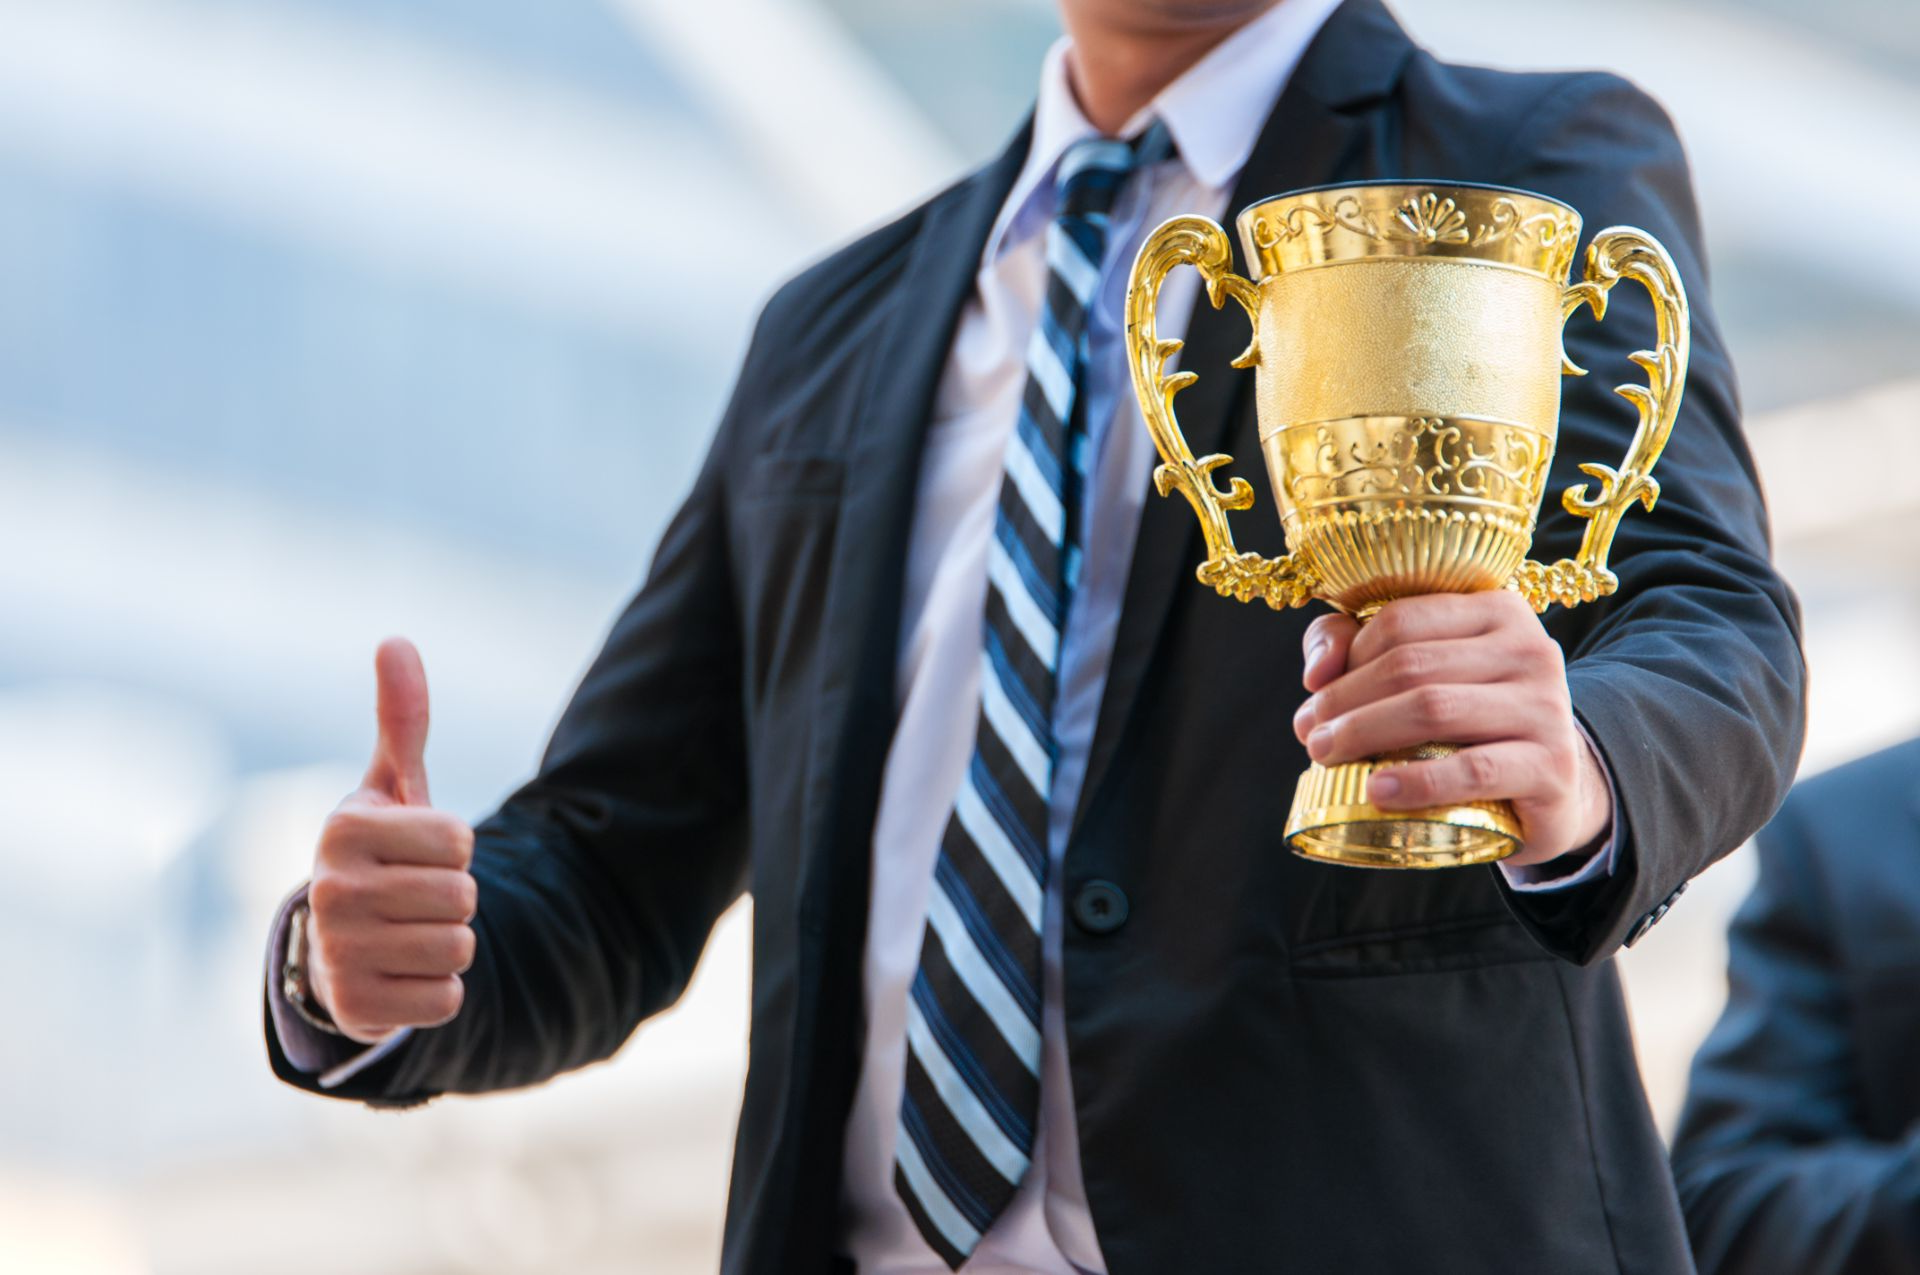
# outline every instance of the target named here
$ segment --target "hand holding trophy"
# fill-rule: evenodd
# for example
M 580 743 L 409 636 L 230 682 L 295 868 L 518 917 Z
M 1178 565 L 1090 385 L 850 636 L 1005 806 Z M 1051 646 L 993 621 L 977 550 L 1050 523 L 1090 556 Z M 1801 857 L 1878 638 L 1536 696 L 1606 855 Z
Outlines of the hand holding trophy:
M 1619 521 L 1636 501 L 1651 509 L 1660 489 L 1651 472 L 1677 417 L 1689 350 L 1685 292 L 1668 254 L 1644 231 L 1616 226 L 1594 236 L 1581 282 L 1567 282 L 1582 222 L 1570 206 L 1517 189 L 1424 183 L 1324 187 L 1253 203 L 1236 220 L 1255 279 L 1233 274 L 1227 233 L 1208 217 L 1178 217 L 1160 226 L 1141 247 L 1129 284 L 1127 341 L 1135 390 L 1162 461 L 1154 480 L 1162 497 L 1179 489 L 1200 519 L 1208 555 L 1196 574 L 1224 596 L 1286 608 L 1318 598 L 1364 622 L 1391 600 L 1425 594 L 1514 588 L 1537 610 L 1595 600 L 1618 588 L 1606 558 Z M 1223 491 L 1213 477 L 1230 456 L 1194 457 L 1176 422 L 1172 400 L 1197 374 L 1165 370 L 1182 343 L 1157 337 L 1154 310 L 1161 281 L 1180 264 L 1199 268 L 1214 307 L 1235 299 L 1251 318 L 1255 336 L 1233 366 L 1256 369 L 1259 431 L 1290 552 L 1277 560 L 1236 551 L 1226 514 L 1253 505 L 1252 485 L 1235 476 Z M 1654 298 L 1656 347 L 1633 356 L 1649 381 L 1616 390 L 1638 408 L 1639 422 L 1622 469 L 1582 464 L 1598 490 L 1581 483 L 1562 494 L 1565 509 L 1588 522 L 1577 556 L 1548 565 L 1526 560 L 1557 436 L 1560 376 L 1584 372 L 1566 360 L 1559 337 L 1564 321 L 1583 304 L 1603 318 L 1610 289 L 1632 278 Z M 1453 747 L 1439 742 L 1363 761 L 1309 768 L 1298 784 L 1285 835 L 1297 853 L 1330 862 L 1371 867 L 1442 867 L 1500 860 L 1520 846 L 1520 823 L 1507 802 L 1477 801 L 1411 811 L 1380 811 L 1367 798 L 1369 777 L 1381 767 L 1448 755 Z

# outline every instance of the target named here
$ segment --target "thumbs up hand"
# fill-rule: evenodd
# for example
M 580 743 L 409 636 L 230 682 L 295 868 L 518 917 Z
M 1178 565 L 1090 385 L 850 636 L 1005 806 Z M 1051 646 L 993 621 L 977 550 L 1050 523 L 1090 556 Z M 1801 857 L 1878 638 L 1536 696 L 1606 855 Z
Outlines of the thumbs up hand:
M 309 977 L 314 996 L 349 1038 L 372 1044 L 403 1028 L 440 1025 L 456 1015 L 463 1000 L 462 974 L 474 959 L 477 888 L 469 872 L 474 834 L 463 820 L 430 807 L 423 755 L 428 726 L 428 698 L 424 670 L 417 650 L 404 638 L 390 638 L 376 651 L 378 741 L 363 782 L 328 818 L 319 839 L 309 894 Z

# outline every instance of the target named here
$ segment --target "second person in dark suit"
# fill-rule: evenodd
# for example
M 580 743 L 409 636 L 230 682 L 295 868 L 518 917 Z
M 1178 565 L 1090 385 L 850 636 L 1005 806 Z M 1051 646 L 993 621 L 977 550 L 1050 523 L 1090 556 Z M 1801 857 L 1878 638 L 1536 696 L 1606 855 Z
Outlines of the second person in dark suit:
M 1698 1055 L 1672 1156 L 1701 1275 L 1920 1275 L 1920 743 L 1919 738 L 1802 782 L 1756 841 L 1760 868 L 1757 884 L 1732 925 L 1729 960 L 1730 994 L 1725 1013 Z

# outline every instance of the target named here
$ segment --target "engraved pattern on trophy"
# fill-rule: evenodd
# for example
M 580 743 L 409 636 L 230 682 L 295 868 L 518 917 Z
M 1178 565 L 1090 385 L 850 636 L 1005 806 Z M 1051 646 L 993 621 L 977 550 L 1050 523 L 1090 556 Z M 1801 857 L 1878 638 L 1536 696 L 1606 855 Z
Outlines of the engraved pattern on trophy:
M 1457 496 L 1504 505 L 1538 500 L 1550 449 L 1547 439 L 1530 430 L 1488 421 L 1454 421 L 1441 417 L 1416 417 L 1405 423 L 1389 418 L 1381 429 L 1374 419 L 1320 423 L 1293 428 L 1310 430 L 1316 461 L 1313 469 L 1288 472 L 1287 491 L 1296 506 L 1307 507 L 1335 499 L 1391 494 L 1405 496 Z
M 1209 554 L 1197 575 L 1224 596 L 1292 607 L 1316 597 L 1364 621 L 1392 600 L 1433 593 L 1518 589 L 1536 609 L 1595 600 L 1619 587 L 1605 560 L 1620 519 L 1635 502 L 1651 508 L 1660 488 L 1651 473 L 1676 417 L 1687 361 L 1687 302 L 1668 255 L 1644 232 L 1617 226 L 1595 235 L 1580 283 L 1567 284 L 1582 223 L 1573 208 L 1522 190 L 1423 183 L 1326 188 L 1260 201 L 1237 218 L 1253 280 L 1234 274 L 1226 231 L 1206 217 L 1176 217 L 1150 235 L 1137 258 L 1128 294 L 1128 341 L 1137 396 L 1163 462 L 1154 477 L 1162 496 L 1180 489 L 1201 521 Z M 1181 264 L 1199 268 L 1216 308 L 1231 296 L 1253 320 L 1254 340 L 1232 366 L 1255 369 L 1259 437 L 1291 554 L 1277 561 L 1235 551 L 1225 515 L 1253 504 L 1252 486 L 1236 476 L 1223 491 L 1212 476 L 1230 457 L 1193 457 L 1173 416 L 1173 395 L 1197 378 L 1196 370 L 1165 371 L 1180 343 L 1157 338 L 1153 312 L 1162 279 Z M 1647 287 L 1658 315 L 1655 348 L 1633 355 L 1648 384 L 1617 387 L 1641 417 L 1622 467 L 1582 464 L 1593 483 L 1570 487 L 1561 503 L 1588 524 L 1577 557 L 1545 565 L 1527 560 L 1557 438 L 1561 376 L 1582 372 L 1566 359 L 1561 330 L 1582 305 L 1603 319 L 1610 288 L 1625 278 Z M 1514 852 L 1522 832 L 1510 804 L 1475 801 L 1414 811 L 1380 812 L 1365 796 L 1374 769 L 1454 750 L 1439 740 L 1418 749 L 1335 766 L 1311 765 L 1297 786 L 1285 834 L 1298 854 L 1351 866 L 1427 868 L 1489 862 Z
M 1540 247 L 1549 249 L 1560 247 L 1570 252 L 1578 240 L 1579 220 L 1551 212 L 1524 215 L 1512 200 L 1502 197 L 1493 201 L 1488 208 L 1489 220 L 1475 230 L 1472 242 L 1477 247 L 1492 243 L 1509 235 L 1522 240 L 1530 239 Z
M 1337 228 L 1376 245 L 1410 245 L 1418 249 L 1444 246 L 1480 251 L 1506 242 L 1524 253 L 1539 257 L 1541 270 L 1553 274 L 1559 257 L 1569 264 L 1579 236 L 1580 218 L 1567 210 L 1540 206 L 1543 201 L 1527 196 L 1528 209 L 1510 195 L 1494 190 L 1461 189 L 1455 196 L 1417 187 L 1377 186 L 1343 191 L 1326 200 L 1305 196 L 1283 197 L 1249 210 L 1249 240 L 1257 250 L 1275 250 L 1294 241 L 1309 241 Z
M 1289 542 L 1305 547 L 1320 567 L 1323 597 L 1364 618 L 1393 597 L 1432 592 L 1466 592 L 1501 587 L 1524 561 L 1552 452 L 1551 440 L 1531 429 L 1499 421 L 1430 416 L 1364 418 L 1290 426 L 1268 443 L 1274 473 L 1284 475 Z
M 1396 210 L 1388 232 L 1398 237 L 1404 235 L 1422 243 L 1442 243 L 1465 244 L 1472 238 L 1466 229 L 1467 219 L 1454 200 L 1428 192 L 1417 197 L 1404 200 Z

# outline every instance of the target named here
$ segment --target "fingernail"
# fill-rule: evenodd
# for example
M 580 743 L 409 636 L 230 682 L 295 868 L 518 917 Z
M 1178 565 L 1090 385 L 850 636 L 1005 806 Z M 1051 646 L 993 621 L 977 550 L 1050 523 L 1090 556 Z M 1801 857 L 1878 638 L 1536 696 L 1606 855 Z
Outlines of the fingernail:
M 1331 725 L 1322 725 L 1315 728 L 1309 735 L 1307 739 L 1307 746 L 1309 753 L 1317 757 L 1330 746 L 1333 731 Z
M 1370 780 L 1370 795 L 1376 800 L 1390 800 L 1399 796 L 1403 787 L 1401 779 L 1389 772 L 1375 773 Z
M 1306 730 L 1312 725 L 1317 709 L 1318 695 L 1310 695 L 1299 707 L 1293 720 L 1295 725 L 1296 733 Z
M 1306 651 L 1304 670 L 1311 671 L 1330 647 L 1330 641 L 1322 636 L 1314 640 Z

